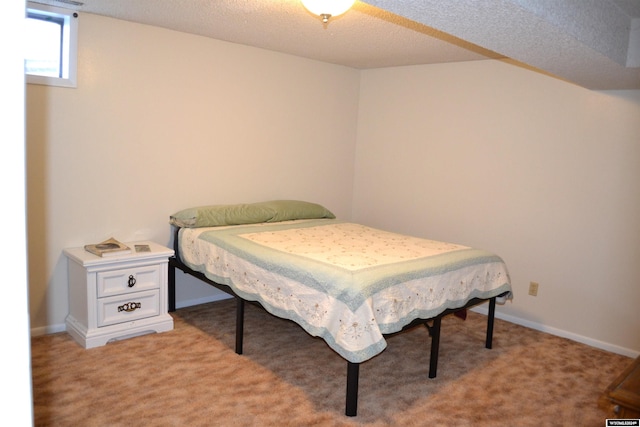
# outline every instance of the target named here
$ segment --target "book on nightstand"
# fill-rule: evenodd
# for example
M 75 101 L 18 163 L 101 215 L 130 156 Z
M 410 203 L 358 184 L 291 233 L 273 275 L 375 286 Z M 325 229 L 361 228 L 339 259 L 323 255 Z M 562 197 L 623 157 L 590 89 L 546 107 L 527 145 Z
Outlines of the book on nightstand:
M 87 245 L 83 246 L 85 250 L 96 255 L 103 257 L 114 256 L 131 253 L 131 249 L 129 247 L 113 238 L 110 238 L 100 243 Z

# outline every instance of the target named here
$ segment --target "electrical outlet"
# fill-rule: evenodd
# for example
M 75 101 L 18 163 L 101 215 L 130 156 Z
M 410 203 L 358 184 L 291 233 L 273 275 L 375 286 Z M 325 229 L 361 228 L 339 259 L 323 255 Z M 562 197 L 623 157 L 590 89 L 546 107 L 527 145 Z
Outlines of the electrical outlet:
M 529 287 L 529 295 L 533 296 L 537 296 L 538 292 L 539 284 L 536 282 L 530 282 Z

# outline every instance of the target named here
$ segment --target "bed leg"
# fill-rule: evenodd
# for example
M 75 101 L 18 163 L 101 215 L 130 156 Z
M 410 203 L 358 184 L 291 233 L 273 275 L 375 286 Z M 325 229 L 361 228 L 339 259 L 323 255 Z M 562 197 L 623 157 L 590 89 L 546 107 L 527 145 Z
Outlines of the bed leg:
M 236 309 L 236 354 L 243 354 L 243 341 L 244 319 L 244 301 L 242 298 L 236 297 L 237 306 Z
M 433 324 L 430 330 L 431 334 L 431 351 L 430 355 L 429 378 L 435 378 L 437 374 L 437 369 L 439 349 L 440 332 L 441 328 L 441 321 L 443 317 L 439 316 L 434 319 Z
M 348 362 L 347 373 L 346 402 L 345 415 L 352 417 L 357 415 L 358 388 L 359 374 L 359 363 Z
M 168 264 L 168 312 L 174 312 L 176 309 L 176 289 L 175 276 L 176 278 L 175 271 L 175 266 L 170 257 Z
M 489 307 L 487 324 L 486 341 L 486 346 L 487 350 L 492 348 L 492 342 L 494 323 L 495 313 L 496 301 L 496 297 L 490 298 Z

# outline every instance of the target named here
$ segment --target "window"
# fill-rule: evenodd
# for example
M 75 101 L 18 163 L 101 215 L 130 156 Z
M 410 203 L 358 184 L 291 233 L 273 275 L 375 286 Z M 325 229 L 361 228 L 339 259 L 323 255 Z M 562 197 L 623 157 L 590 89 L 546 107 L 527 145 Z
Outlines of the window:
M 26 13 L 25 71 L 27 83 L 69 87 L 76 87 L 77 24 L 77 12 L 40 4 L 28 3 Z

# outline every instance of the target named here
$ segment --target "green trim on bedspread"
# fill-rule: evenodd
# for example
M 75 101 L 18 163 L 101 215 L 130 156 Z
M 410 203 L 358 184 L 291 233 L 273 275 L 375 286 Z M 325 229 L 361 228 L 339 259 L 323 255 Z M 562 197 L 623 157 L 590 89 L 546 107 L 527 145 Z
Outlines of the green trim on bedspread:
M 201 238 L 262 268 L 271 271 L 317 290 L 328 294 L 341 301 L 354 310 L 363 304 L 365 300 L 382 289 L 412 280 L 416 280 L 435 276 L 442 276 L 451 271 L 470 266 L 492 263 L 502 263 L 502 258 L 482 250 L 471 248 L 460 249 L 433 256 L 378 266 L 362 268 L 354 271 L 299 255 L 284 252 L 255 243 L 242 237 L 244 234 L 257 232 L 254 227 L 237 226 L 218 230 L 212 230 L 202 234 Z M 295 224 L 280 224 L 261 227 L 259 231 L 264 232 L 332 225 L 346 222 L 337 220 L 318 220 Z

